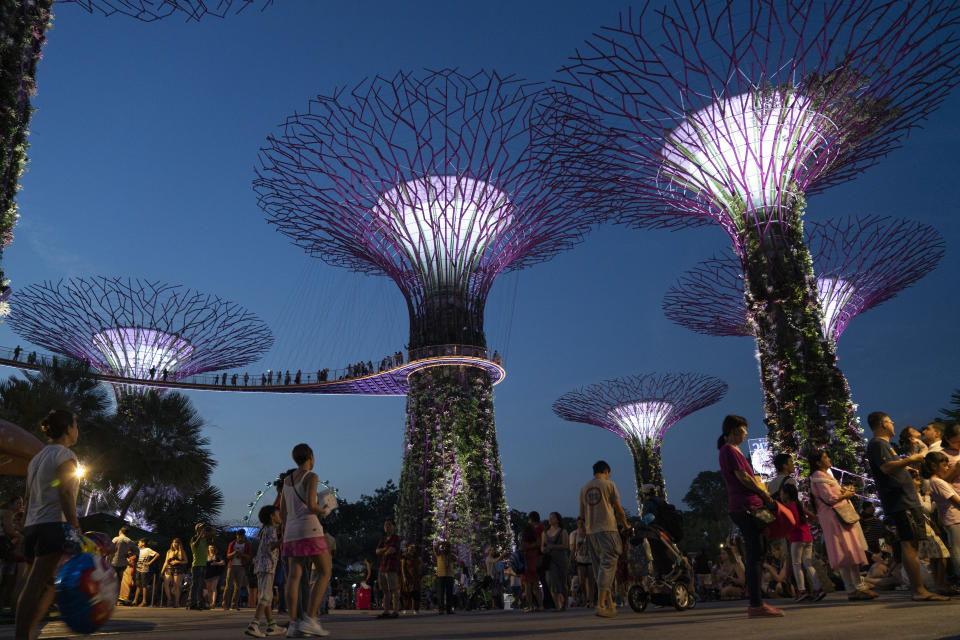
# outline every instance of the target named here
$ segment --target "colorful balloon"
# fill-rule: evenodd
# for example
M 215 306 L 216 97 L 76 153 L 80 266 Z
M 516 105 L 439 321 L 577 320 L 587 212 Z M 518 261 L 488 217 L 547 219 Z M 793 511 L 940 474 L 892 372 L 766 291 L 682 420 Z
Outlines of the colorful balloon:
M 75 632 L 87 634 L 92 633 L 101 627 L 110 617 L 114 609 L 118 595 L 116 573 L 106 558 L 98 553 L 79 553 L 69 558 L 59 570 L 55 582 L 56 602 L 64 622 Z

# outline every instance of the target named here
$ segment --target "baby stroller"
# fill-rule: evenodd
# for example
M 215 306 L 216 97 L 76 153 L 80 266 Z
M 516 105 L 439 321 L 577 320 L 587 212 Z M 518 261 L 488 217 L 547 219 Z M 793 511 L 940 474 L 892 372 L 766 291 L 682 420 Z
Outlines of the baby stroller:
M 657 522 L 649 523 L 639 522 L 634 528 L 630 540 L 630 560 L 628 566 L 635 583 L 628 591 L 627 595 L 630 606 L 635 612 L 643 612 L 650 602 L 660 606 L 672 606 L 681 611 L 694 608 L 696 604 L 693 567 L 680 550 L 666 528 Z

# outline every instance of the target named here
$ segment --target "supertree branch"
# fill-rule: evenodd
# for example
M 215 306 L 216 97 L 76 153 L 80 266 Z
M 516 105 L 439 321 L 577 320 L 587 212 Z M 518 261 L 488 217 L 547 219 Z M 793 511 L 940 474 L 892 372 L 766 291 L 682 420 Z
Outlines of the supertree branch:
M 854 317 L 885 302 L 935 269 L 944 254 L 945 246 L 942 234 L 929 225 L 905 219 L 872 216 L 854 217 L 850 216 L 821 223 L 807 223 L 807 240 L 816 274 L 816 286 L 825 335 L 835 346 L 840 336 Z M 719 336 L 753 336 L 744 300 L 743 268 L 739 259 L 730 256 L 725 258 L 715 257 L 702 262 L 695 268 L 684 273 L 665 295 L 663 306 L 666 316 L 678 324 L 700 333 Z
M 905 135 L 920 124 L 960 80 L 958 69 L 960 10 L 955 2 L 853 0 L 828 4 L 813 0 L 756 0 L 750 3 L 675 0 L 664 9 L 622 14 L 618 24 L 593 35 L 562 72 L 580 103 L 573 111 L 587 120 L 603 117 L 608 135 L 606 157 L 616 174 L 593 176 L 594 189 L 609 194 L 609 206 L 625 224 L 672 228 L 711 221 L 722 225 L 742 253 L 746 226 L 766 226 L 788 208 L 795 193 L 812 194 L 852 178 L 901 144 Z M 560 132 L 558 143 L 574 154 L 583 127 Z
M 643 484 L 654 484 L 661 496 L 666 496 L 660 461 L 660 450 L 665 432 L 683 418 L 696 411 L 719 401 L 726 394 L 727 384 L 712 376 L 690 373 L 638 375 L 608 380 L 563 395 L 553 403 L 553 412 L 564 420 L 594 425 L 620 436 L 627 444 L 634 459 L 638 493 Z
M 66 4 L 76 5 L 90 13 L 98 13 L 105 16 L 122 15 L 146 22 L 151 22 L 173 16 L 181 17 L 187 21 L 198 21 L 205 17 L 223 18 L 232 13 L 238 14 L 253 5 L 260 5 L 262 10 L 273 4 L 274 0 L 57 0 L 57 5 Z
M 588 216 L 569 196 L 572 180 L 557 180 L 536 150 L 542 128 L 534 124 L 551 117 L 556 93 L 510 76 L 481 72 L 470 75 L 447 69 L 416 74 L 401 72 L 390 78 L 378 76 L 353 88 L 311 100 L 306 111 L 289 117 L 278 133 L 269 137 L 261 153 L 254 188 L 271 224 L 311 254 L 331 264 L 392 277 L 408 300 L 413 342 L 450 341 L 451 336 L 429 337 L 425 321 L 432 327 L 471 326 L 469 338 L 482 337 L 483 304 L 496 276 L 508 269 L 518 269 L 549 258 L 580 240 L 597 218 Z
M 69 357 L 88 362 L 96 371 L 131 378 L 159 378 L 165 374 L 171 380 L 177 380 L 194 374 L 242 366 L 258 360 L 273 345 L 273 337 L 268 327 L 253 314 L 235 303 L 175 285 L 125 278 L 91 277 L 40 283 L 19 289 L 11 300 L 10 326 L 17 334 L 34 344 Z

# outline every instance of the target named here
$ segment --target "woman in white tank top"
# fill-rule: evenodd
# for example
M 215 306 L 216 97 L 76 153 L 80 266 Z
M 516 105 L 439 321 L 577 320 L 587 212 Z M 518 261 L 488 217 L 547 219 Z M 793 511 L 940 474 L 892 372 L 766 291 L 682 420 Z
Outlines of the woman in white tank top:
M 316 618 L 331 575 L 331 560 L 319 519 L 329 512 L 317 503 L 318 478 L 312 471 L 314 464 L 314 454 L 307 444 L 298 444 L 293 448 L 292 457 L 299 467 L 284 479 L 280 506 L 283 525 L 282 555 L 288 562 L 288 574 L 286 588 L 286 604 L 291 617 L 296 615 L 301 577 L 309 576 L 312 564 L 317 567 L 319 577 L 304 608 L 304 617 L 300 620 L 291 619 L 286 637 L 298 637 L 306 635 L 321 636 L 329 635 Z

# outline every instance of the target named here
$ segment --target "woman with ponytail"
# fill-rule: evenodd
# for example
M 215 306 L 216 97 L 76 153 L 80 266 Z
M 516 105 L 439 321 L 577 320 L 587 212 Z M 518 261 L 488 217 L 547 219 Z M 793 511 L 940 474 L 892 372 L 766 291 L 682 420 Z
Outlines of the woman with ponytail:
M 66 542 L 64 524 L 79 529 L 76 506 L 76 497 L 79 484 L 77 456 L 68 448 L 76 444 L 79 435 L 75 414 L 65 410 L 52 410 L 41 422 L 41 429 L 48 442 L 29 462 L 26 479 L 26 513 L 24 528 L 25 555 L 31 566 L 18 602 L 15 623 L 15 640 L 28 640 L 36 635 L 34 629 L 48 610 L 54 598 L 53 582 Z
M 775 504 L 765 487 L 757 478 L 749 462 L 738 447 L 746 440 L 747 422 L 745 418 L 735 415 L 727 415 L 723 421 L 722 434 L 717 442 L 721 471 L 727 490 L 730 517 L 742 533 L 746 548 L 745 570 L 747 591 L 750 603 L 747 612 L 749 617 L 780 617 L 783 612 L 762 602 L 761 584 L 764 553 L 764 544 L 762 530 L 749 513 L 755 509 Z

